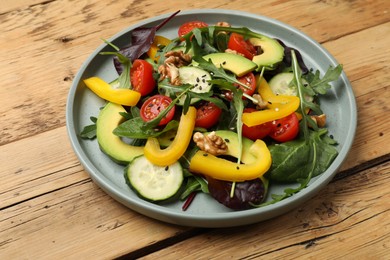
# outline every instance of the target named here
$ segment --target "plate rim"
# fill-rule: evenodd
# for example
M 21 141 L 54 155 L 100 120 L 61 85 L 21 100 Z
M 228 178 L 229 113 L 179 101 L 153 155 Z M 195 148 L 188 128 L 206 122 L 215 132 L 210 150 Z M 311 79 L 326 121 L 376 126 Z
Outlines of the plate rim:
M 348 88 L 348 92 L 351 110 L 355 113 L 350 114 L 353 124 L 349 125 L 348 135 L 338 155 L 332 163 L 330 167 L 305 189 L 291 197 L 285 199 L 277 203 L 260 208 L 256 208 L 242 211 L 220 212 L 208 216 L 196 213 L 186 214 L 186 212 L 175 212 L 168 208 L 159 205 L 144 201 L 128 201 L 124 194 L 117 190 L 113 189 L 107 184 L 110 180 L 100 173 L 100 171 L 88 160 L 87 155 L 80 145 L 73 120 L 73 112 L 74 100 L 81 77 L 93 58 L 107 45 L 103 43 L 94 50 L 82 64 L 74 78 L 68 94 L 66 106 L 66 126 L 68 135 L 73 149 L 80 162 L 91 178 L 96 184 L 110 196 L 127 207 L 141 214 L 161 221 L 184 226 L 201 227 L 230 227 L 250 224 L 268 219 L 286 213 L 314 196 L 321 189 L 329 183 L 333 177 L 337 174 L 338 170 L 346 159 L 354 140 L 357 126 L 357 109 L 355 97 L 352 87 L 344 71 L 342 73 L 340 77 L 342 81 Z M 181 11 L 177 16 L 218 13 L 229 16 L 233 15 L 244 16 L 281 26 L 301 36 L 313 44 L 322 51 L 329 60 L 334 66 L 338 64 L 335 58 L 320 44 L 312 38 L 296 28 L 278 20 L 262 15 L 255 14 L 243 11 L 224 9 L 194 9 Z M 110 37 L 108 41 L 112 41 L 138 27 L 142 25 L 160 21 L 171 15 L 171 12 L 157 16 L 142 20 L 124 29 Z M 331 174 L 325 174 L 334 165 L 338 165 Z M 262 217 L 257 216 L 261 213 Z

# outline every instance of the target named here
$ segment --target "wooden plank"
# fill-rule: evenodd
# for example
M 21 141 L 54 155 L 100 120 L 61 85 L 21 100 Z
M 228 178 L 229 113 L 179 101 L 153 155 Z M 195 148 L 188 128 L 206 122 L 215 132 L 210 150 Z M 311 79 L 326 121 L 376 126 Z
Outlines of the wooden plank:
M 0 3 L 0 15 L 3 14 L 13 11 L 18 10 L 26 9 L 32 6 L 34 6 L 40 4 L 47 4 L 48 0 L 27 0 L 29 1 L 23 0 L 2 0 Z M 51 0 L 53 1 L 55 0 Z
M 57 190 L 89 178 L 87 174 L 83 169 L 75 155 L 68 140 L 65 127 L 63 127 L 11 143 L 7 145 L 0 146 L 0 175 L 2 179 L 8 179 L 1 184 L 0 193 L 2 198 L 0 201 L 0 208 L 4 208 L 16 203 L 30 199 L 43 194 Z M 42 146 L 43 139 L 46 146 Z
M 390 23 L 388 22 L 359 32 L 348 35 L 333 41 L 328 42 L 323 45 L 337 60 L 342 66 L 352 84 L 354 92 L 357 97 L 360 97 L 372 91 L 381 89 L 385 93 L 388 89 L 390 85 L 390 68 L 389 64 L 390 50 L 388 46 L 389 39 L 383 35 L 390 35 Z
M 129 210 L 120 204 L 115 202 L 99 189 L 91 181 L 83 181 L 72 185 L 64 189 L 45 194 L 1 211 L 0 228 L 0 259 L 84 259 L 88 258 L 111 259 L 137 249 L 142 248 L 155 242 L 185 232 L 188 228 L 174 226 L 149 219 Z
M 257 224 L 238 228 L 217 229 L 205 234 L 187 240 L 147 256 L 143 259 L 177 259 L 190 255 L 192 259 L 207 259 L 211 258 L 222 259 L 228 258 L 237 259 L 252 259 L 256 258 L 277 259 L 338 259 L 343 257 L 349 259 L 388 259 L 390 255 L 390 234 L 389 230 L 390 222 L 388 215 L 390 211 L 390 195 L 389 178 L 390 162 L 341 180 L 332 183 L 306 204 L 280 217 Z M 282 222 L 284 228 L 280 228 Z
M 359 107 L 359 127 L 355 143 L 343 169 L 348 169 L 389 153 L 389 122 L 380 115 L 388 114 L 389 58 L 388 39 L 382 35 L 389 35 L 388 1 L 312 1 L 309 12 L 296 12 L 307 7 L 308 2 L 278 1 L 274 0 L 249 3 L 204 0 L 193 2 L 164 1 L 164 8 L 151 0 L 127 2 L 123 1 L 102 2 L 74 1 L 70 5 L 68 0 L 45 1 L 41 6 L 39 0 L 17 1 L 18 8 L 0 14 L 0 28 L 2 32 L 0 39 L 0 65 L 2 77 L 0 116 L 0 177 L 3 181 L 1 185 L 0 259 L 31 258 L 113 258 L 145 247 L 159 241 L 186 233 L 189 229 L 170 225 L 149 219 L 129 210 L 111 199 L 90 181 L 77 160 L 67 141 L 64 112 L 67 93 L 73 76 L 87 56 L 101 43 L 100 38 L 107 38 L 133 23 L 158 14 L 193 8 L 227 8 L 258 12 L 287 22 L 312 36 L 326 46 L 345 67 L 345 71 L 352 81 Z M 332 183 L 320 194 L 301 207 L 281 217 L 255 225 L 234 229 L 218 230 L 181 243 L 150 256 L 178 258 L 192 253 L 194 258 L 227 257 L 263 257 L 277 258 L 314 257 L 318 254 L 327 258 L 341 257 L 360 257 L 389 258 L 386 250 L 389 246 L 388 217 L 389 203 L 388 173 L 389 163 L 372 170 Z M 11 0 L 2 0 L 0 7 L 10 8 Z M 341 249 L 350 255 L 342 255 Z
M 233 1 L 228 3 L 222 0 L 210 2 L 205 0 L 193 4 L 188 2 L 166 1 L 163 7 L 154 4 L 152 0 L 137 2 L 115 1 L 108 3 L 102 2 L 76 1 L 71 4 L 66 4 L 66 0 L 56 0 L 5 13 L 0 15 L 0 29 L 2 33 L 0 40 L 0 66 L 2 70 L 2 87 L 0 93 L 4 100 L 0 110 L 0 117 L 2 121 L 0 125 L 0 144 L 7 143 L 64 125 L 65 121 L 64 113 L 67 94 L 73 78 L 82 63 L 93 50 L 101 44 L 101 38 L 108 38 L 127 26 L 143 19 L 163 13 L 173 12 L 179 9 L 186 10 L 193 8 L 228 8 L 237 9 L 237 2 Z M 310 12 L 303 12 L 298 15 L 296 11 L 306 7 L 308 2 L 272 1 L 240 4 L 240 10 L 251 12 L 258 10 L 259 14 L 267 15 L 295 26 L 310 35 L 318 41 L 323 42 L 382 23 L 389 20 L 385 12 L 388 1 L 382 0 L 368 3 L 361 1 L 352 3 L 344 1 L 330 2 L 312 2 Z M 348 50 L 351 56 L 358 57 L 362 46 L 360 42 L 354 42 L 355 47 Z M 363 42 L 375 47 L 374 40 L 369 37 Z M 387 50 L 375 48 L 370 51 L 378 54 Z M 361 63 L 365 63 L 368 56 L 364 56 Z M 13 1 L 4 0 L 4 6 Z M 384 42 L 386 38 L 374 37 Z M 373 85 L 368 87 L 377 89 L 378 85 Z M 147 6 L 148 12 L 143 9 Z M 347 9 L 353 10 L 345 13 Z

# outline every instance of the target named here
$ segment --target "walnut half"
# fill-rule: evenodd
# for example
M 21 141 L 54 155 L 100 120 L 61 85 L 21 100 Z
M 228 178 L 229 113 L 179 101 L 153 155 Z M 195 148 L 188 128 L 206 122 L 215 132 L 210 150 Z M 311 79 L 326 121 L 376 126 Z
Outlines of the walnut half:
M 222 155 L 227 153 L 228 147 L 224 140 L 213 131 L 214 132 L 212 132 L 208 134 L 203 134 L 199 132 L 197 132 L 193 135 L 193 139 L 194 141 L 201 150 L 209 153 L 215 155 Z
M 164 79 L 165 78 L 169 78 L 172 85 L 176 85 L 177 86 L 181 85 L 181 81 L 180 81 L 178 68 L 184 66 L 188 65 L 191 61 L 192 59 L 190 55 L 188 54 L 183 53 L 183 51 L 170 51 L 165 54 L 166 59 L 165 59 L 164 64 L 163 64 L 159 66 L 158 71 L 160 74 L 160 81 Z
M 326 123 L 326 115 L 324 114 L 320 114 L 322 115 L 317 115 L 311 116 L 311 117 L 317 125 L 317 126 L 321 128 L 324 127 L 325 127 Z

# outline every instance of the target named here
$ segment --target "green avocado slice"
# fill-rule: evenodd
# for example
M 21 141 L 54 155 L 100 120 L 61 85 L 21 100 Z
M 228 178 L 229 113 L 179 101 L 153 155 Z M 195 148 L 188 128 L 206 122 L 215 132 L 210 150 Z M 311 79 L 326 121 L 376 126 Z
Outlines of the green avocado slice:
M 272 70 L 276 68 L 280 62 L 282 62 L 284 55 L 284 49 L 282 45 L 276 40 L 265 36 L 260 37 L 262 38 L 250 38 L 249 40 L 253 45 L 261 48 L 262 53 L 253 57 L 252 61 L 258 65 L 257 70 L 261 70 L 263 67 L 268 70 Z
M 206 61 L 211 60 L 211 61 L 214 65 L 218 67 L 222 67 L 223 69 L 228 70 L 235 74 L 236 76 L 240 77 L 256 69 L 257 65 L 257 64 L 250 60 L 240 55 L 235 54 L 231 53 L 213 53 L 203 56 L 203 57 Z
M 133 160 L 134 158 L 143 154 L 143 147 L 130 145 L 122 141 L 122 139 L 114 134 L 113 135 L 113 130 L 122 122 L 124 118 L 119 114 L 122 112 L 126 112 L 122 105 L 117 104 L 109 102 L 105 106 L 100 112 L 96 123 L 97 127 L 96 133 L 98 142 L 100 149 L 112 159 L 118 163 L 123 164 L 127 164 Z

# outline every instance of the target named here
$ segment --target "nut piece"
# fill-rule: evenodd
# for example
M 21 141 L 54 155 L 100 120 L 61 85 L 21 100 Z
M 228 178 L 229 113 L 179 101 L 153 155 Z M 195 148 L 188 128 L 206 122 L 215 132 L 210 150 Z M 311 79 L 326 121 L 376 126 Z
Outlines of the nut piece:
M 192 57 L 188 54 L 186 54 L 182 51 L 181 50 L 179 51 L 170 51 L 165 54 L 166 60 L 163 62 L 166 64 L 170 63 L 171 64 L 175 65 L 176 67 L 180 67 L 188 65 L 192 61 Z
M 227 22 L 218 22 L 217 21 L 216 26 L 225 27 L 231 27 L 231 25 Z
M 170 83 L 173 85 L 177 85 L 175 86 L 181 85 L 181 80 L 180 82 L 178 68 L 184 66 L 188 65 L 191 61 L 192 59 L 190 55 L 188 54 L 183 53 L 183 51 L 170 51 L 165 54 L 166 59 L 164 62 L 164 64 L 159 66 L 158 71 L 160 74 L 160 81 L 164 79 L 165 78 L 170 78 Z
M 256 101 L 257 99 L 257 101 L 256 105 L 258 109 L 262 110 L 267 108 L 268 103 L 262 99 L 261 95 L 259 94 L 255 94 L 252 96 Z
M 311 117 L 317 125 L 317 126 L 321 128 L 325 126 L 326 122 L 326 115 L 324 114 L 320 114 L 322 115 L 312 115 Z
M 214 155 L 222 155 L 227 153 L 228 147 L 224 140 L 213 131 L 207 135 L 197 132 L 193 135 L 193 139 L 194 141 L 201 150 Z
M 244 55 L 234 50 L 230 49 L 226 49 L 225 52 L 226 53 L 236 54 L 237 55 L 244 56 Z

